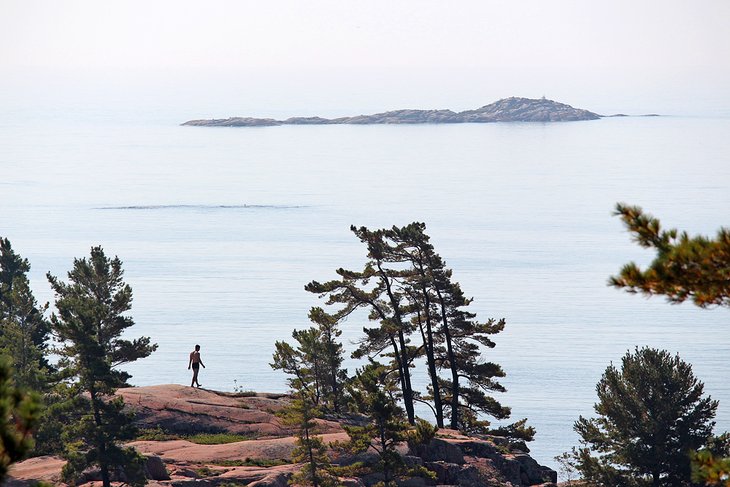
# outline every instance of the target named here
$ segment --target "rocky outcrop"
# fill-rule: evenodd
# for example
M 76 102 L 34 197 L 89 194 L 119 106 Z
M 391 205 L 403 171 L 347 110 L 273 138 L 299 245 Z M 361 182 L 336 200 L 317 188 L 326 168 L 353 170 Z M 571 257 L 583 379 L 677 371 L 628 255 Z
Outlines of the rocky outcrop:
M 391 111 L 369 115 L 362 115 L 329 119 L 318 117 L 294 117 L 283 120 L 278 120 L 267 118 L 235 117 L 224 119 L 206 119 L 186 121 L 183 125 L 189 126 L 228 127 L 243 127 L 289 125 L 359 124 L 414 124 L 437 123 L 482 123 L 505 122 L 548 122 L 594 120 L 602 117 L 595 113 L 543 98 L 535 99 L 511 97 L 493 103 L 474 110 L 459 112 L 448 110 L 426 110 L 408 109 Z
M 29 459 L 18 464 L 11 466 L 9 478 L 5 482 L 4 487 L 24 487 L 34 485 L 38 482 L 45 482 L 54 485 L 60 485 L 61 471 L 66 462 L 61 458 L 54 456 L 43 456 Z
M 152 428 L 176 439 L 135 441 L 128 444 L 147 456 L 146 472 L 152 487 L 165 487 L 245 485 L 256 487 L 286 487 L 291 476 L 302 466 L 288 463 L 296 443 L 291 431 L 274 414 L 288 403 L 288 397 L 280 394 L 231 394 L 173 385 L 123 389 L 118 392 L 129 408 L 135 411 L 138 424 L 143 428 Z M 398 449 L 408 467 L 425 467 L 435 474 L 435 480 L 417 477 L 399 480 L 400 487 L 424 487 L 438 485 L 501 487 L 553 486 L 557 479 L 556 472 L 541 465 L 526 453 L 509 448 L 504 440 L 490 437 L 478 438 L 462 435 L 457 431 L 442 429 L 428 444 L 415 446 L 399 445 Z M 7 485 L 13 487 L 31 486 L 40 480 L 61 486 L 60 473 L 65 461 L 56 457 L 38 457 L 12 466 Z M 244 440 L 221 444 L 198 444 L 192 434 L 222 432 L 244 434 Z M 345 466 L 360 462 L 368 463 L 376 461 L 373 452 L 356 455 L 344 454 L 340 448 L 332 447 L 330 456 L 334 464 Z M 322 421 L 320 425 L 325 443 L 345 442 L 349 437 L 340 424 L 334 421 Z M 351 487 L 371 487 L 382 479 L 377 473 L 359 477 L 341 479 L 342 484 Z M 94 486 L 99 476 L 97 469 L 89 469 L 85 474 L 86 486 Z
M 286 395 L 278 394 L 259 393 L 254 395 L 248 394 L 222 393 L 178 385 L 160 385 L 144 387 L 120 389 L 117 394 L 124 398 L 126 405 L 135 411 L 137 424 L 141 429 L 158 428 L 173 434 L 186 435 L 198 433 L 216 433 L 225 432 L 245 435 L 255 438 L 291 436 L 292 430 L 284 426 L 276 414 L 286 403 Z M 337 422 L 320 421 L 320 430 L 324 433 L 340 433 L 344 431 Z
M 185 440 L 155 441 L 137 441 L 129 444 L 145 455 L 158 455 L 166 461 L 175 462 L 191 462 L 204 463 L 232 461 L 247 459 L 278 460 L 288 461 L 291 457 L 295 446 L 295 437 L 287 436 L 288 437 L 241 441 L 223 444 L 198 444 Z M 347 441 L 348 435 L 344 433 L 326 434 L 321 435 L 325 442 Z
M 439 431 L 437 437 L 431 440 L 429 444 L 415 447 L 414 453 L 423 460 L 426 467 L 437 473 L 437 484 L 469 486 L 520 486 L 551 485 L 557 481 L 557 472 L 541 465 L 527 454 L 519 451 L 510 452 L 490 438 L 475 438 L 462 435 L 458 432 L 444 429 Z

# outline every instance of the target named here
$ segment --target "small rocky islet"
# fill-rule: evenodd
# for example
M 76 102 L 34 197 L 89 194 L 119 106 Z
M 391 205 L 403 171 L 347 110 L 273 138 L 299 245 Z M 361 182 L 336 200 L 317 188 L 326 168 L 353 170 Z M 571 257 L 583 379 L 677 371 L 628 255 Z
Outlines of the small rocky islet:
M 284 394 L 250 393 L 240 394 L 219 392 L 176 385 L 121 388 L 117 393 L 135 415 L 135 424 L 143 431 L 152 431 L 152 438 L 143 438 L 128 444 L 147 457 L 146 473 L 149 487 L 221 486 L 284 487 L 302 465 L 290 462 L 295 445 L 295 430 L 283 423 L 276 413 L 289 404 L 290 397 Z M 558 478 L 555 471 L 540 464 L 529 455 L 527 447 L 516 448 L 501 437 L 470 437 L 453 430 L 441 429 L 428 444 L 410 446 L 404 443 L 397 448 L 407 465 L 422 466 L 435 473 L 436 479 L 428 480 L 417 476 L 397 481 L 403 487 L 425 487 L 439 485 L 458 485 L 464 487 L 493 487 L 554 486 Z M 6 487 L 30 487 L 40 481 L 61 486 L 61 470 L 66 461 L 54 455 L 28 459 L 11 467 Z M 334 465 L 345 466 L 376 461 L 372 452 L 355 455 L 342 452 L 336 445 L 349 440 L 343 426 L 353 419 L 318 419 L 318 433 L 330 448 L 328 453 Z M 367 475 L 339 478 L 339 484 L 348 487 L 369 487 L 383 480 L 373 473 Z M 224 434 L 240 436 L 241 441 L 207 444 L 196 442 L 192 435 Z M 99 469 L 90 468 L 78 485 L 99 486 Z
M 544 98 L 537 99 L 510 97 L 495 102 L 477 109 L 458 112 L 446 109 L 438 110 L 403 109 L 368 115 L 362 115 L 330 119 L 319 117 L 294 117 L 283 120 L 269 118 L 233 117 L 222 119 L 209 119 L 191 120 L 180 124 L 184 126 L 224 127 L 250 127 L 263 126 L 353 124 L 357 125 L 380 124 L 432 124 L 516 122 L 560 122 L 594 120 L 602 118 L 599 114 Z

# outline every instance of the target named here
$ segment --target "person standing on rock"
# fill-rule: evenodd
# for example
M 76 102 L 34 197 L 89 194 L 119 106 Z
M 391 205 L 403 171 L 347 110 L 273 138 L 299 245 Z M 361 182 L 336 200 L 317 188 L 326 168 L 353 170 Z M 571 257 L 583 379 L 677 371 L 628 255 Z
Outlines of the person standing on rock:
M 195 344 L 195 351 L 190 353 L 189 360 L 188 371 L 192 368 L 193 372 L 193 376 L 191 384 L 191 388 L 197 385 L 197 387 L 201 387 L 201 385 L 198 381 L 198 375 L 200 366 L 205 367 L 201 359 L 200 350 L 200 345 Z

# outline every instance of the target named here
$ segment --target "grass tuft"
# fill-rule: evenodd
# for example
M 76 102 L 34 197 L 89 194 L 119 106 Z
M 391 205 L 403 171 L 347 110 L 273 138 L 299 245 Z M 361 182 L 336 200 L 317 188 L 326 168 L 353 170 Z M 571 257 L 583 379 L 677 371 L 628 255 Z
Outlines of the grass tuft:
M 251 440 L 255 438 L 249 435 L 226 433 L 200 433 L 183 438 L 189 441 L 198 444 L 208 445 L 217 444 L 224 444 Z
M 180 439 L 182 438 L 178 435 L 168 433 L 163 430 L 159 426 L 155 428 L 140 429 L 136 439 L 142 441 L 167 441 Z
M 248 457 L 243 460 L 220 460 L 213 462 L 207 462 L 218 466 L 229 467 L 248 466 L 265 467 L 265 468 L 289 464 L 292 462 L 282 459 L 249 458 Z

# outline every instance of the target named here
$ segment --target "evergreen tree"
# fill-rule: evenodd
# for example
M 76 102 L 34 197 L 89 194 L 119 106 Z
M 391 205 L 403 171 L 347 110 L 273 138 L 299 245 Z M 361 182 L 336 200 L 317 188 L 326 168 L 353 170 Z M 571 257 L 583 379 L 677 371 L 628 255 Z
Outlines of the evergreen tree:
M 530 441 L 535 431 L 525 425 L 525 420 L 494 430 L 489 429 L 489 422 L 480 418 L 485 414 L 498 419 L 507 419 L 510 414 L 510 409 L 501 405 L 490 393 L 506 391 L 497 379 L 506 376 L 500 365 L 482 360 L 482 349 L 496 346 L 490 337 L 504 330 L 505 321 L 491 319 L 483 323 L 476 320 L 476 315 L 466 310 L 473 300 L 465 298 L 459 284 L 452 279 L 452 273 L 430 242 L 430 237 L 425 233 L 426 227 L 424 223 L 413 223 L 403 227 L 394 227 L 382 233 L 389 252 L 392 256 L 391 261 L 408 263 L 414 271 L 402 282 L 413 302 L 412 310 L 421 331 L 428 369 L 431 380 L 430 396 L 433 400 L 437 426 L 444 427 L 444 416 L 450 415 L 450 427 L 473 433 L 503 434 Z M 438 370 L 448 369 L 450 378 L 439 377 Z
M 730 307 L 730 229 L 720 228 L 715 239 L 699 236 L 690 237 L 686 232 L 679 233 L 676 229 L 663 230 L 659 220 L 651 215 L 644 213 L 640 207 L 617 203 L 615 211 L 639 245 L 656 250 L 656 257 L 647 269 L 642 271 L 634 262 L 625 265 L 617 276 L 609 278 L 609 285 L 624 289 L 631 293 L 641 293 L 648 296 L 663 295 L 672 303 L 681 303 L 689 299 L 696 305 L 703 308 L 714 306 Z M 711 479 L 724 474 L 730 479 L 730 456 L 716 456 L 704 451 L 698 458 L 697 471 L 708 471 Z
M 342 368 L 344 357 L 344 350 L 339 338 L 342 333 L 338 325 L 340 319 L 327 313 L 321 307 L 313 307 L 310 311 L 309 316 L 310 320 L 317 325 L 321 337 L 320 346 L 324 367 L 322 380 L 325 403 L 331 410 L 337 413 L 344 411 L 346 399 L 345 386 L 347 379 L 347 370 Z
M 505 320 L 490 319 L 485 322 L 478 322 L 474 314 L 454 306 L 447 311 L 447 322 L 444 328 L 449 337 L 449 346 L 442 362 L 444 366 L 452 371 L 452 379 L 442 379 L 445 393 L 445 410 L 451 414 L 451 426 L 462 431 L 488 433 L 489 421 L 479 419 L 484 414 L 500 419 L 510 418 L 510 408 L 504 406 L 489 393 L 496 392 L 503 392 L 507 390 L 497 381 L 506 375 L 500 365 L 482 360 L 481 347 L 493 348 L 495 344 L 489 337 L 504 330 Z M 457 284 L 452 286 L 452 296 L 463 296 Z M 464 300 L 464 304 L 471 302 Z M 457 380 L 455 384 L 453 377 Z
M 337 340 L 341 333 L 337 325 L 337 318 L 316 307 L 310 311 L 309 318 L 319 326 L 303 330 L 294 330 L 292 335 L 298 344 L 297 349 L 285 342 L 277 341 L 271 367 L 283 371 L 290 376 L 288 385 L 298 394 L 307 396 L 314 406 L 336 413 L 342 412 L 346 400 L 344 385 L 347 379 L 347 371 L 341 367 L 343 360 L 343 351 L 341 343 Z
M 51 316 L 52 328 L 62 344 L 59 350 L 62 360 L 62 375 L 75 379 L 72 408 L 82 413 L 79 421 L 65 426 L 64 435 L 67 445 L 65 457 L 69 460 L 63 471 L 64 479 L 72 484 L 86 466 L 99 465 L 104 487 L 111 486 L 111 474 L 121 469 L 130 485 L 144 485 L 143 458 L 134 449 L 122 447 L 121 442 L 134 438 L 136 432 L 131 424 L 131 413 L 125 413 L 122 398 L 112 398 L 116 388 L 127 386 L 130 375 L 116 367 L 149 356 L 156 348 L 147 336 L 128 341 L 121 338 L 122 333 L 134 324 L 132 318 L 124 314 L 131 309 L 132 288 L 123 282 L 122 262 L 117 258 L 107 258 L 101 247 L 93 247 L 89 258 L 75 259 L 73 269 L 68 273 L 69 283 L 65 283 L 48 273 L 48 278 L 56 296 L 56 313 Z
M 33 440 L 31 432 L 37 423 L 41 410 L 40 402 L 37 395 L 24 393 L 15 384 L 11 367 L 7 359 L 1 359 L 0 364 L 0 483 L 2 485 L 11 464 L 23 459 L 33 447 Z
M 289 484 L 316 487 L 333 487 L 338 485 L 337 479 L 329 471 L 331 466 L 327 453 L 327 447 L 317 433 L 317 423 L 315 419 L 322 414 L 316 407 L 308 394 L 295 393 L 289 406 L 283 411 L 282 416 L 285 424 L 296 428 L 296 447 L 292 454 L 292 461 L 303 464 L 302 469 L 292 477 Z
M 712 437 L 708 442 L 706 446 L 700 450 L 692 453 L 692 477 L 693 481 L 704 484 L 708 486 L 721 487 L 730 487 L 730 433 L 727 432 L 721 435 Z
M 53 455 L 63 455 L 67 445 L 66 436 L 64 432 L 66 425 L 78 423 L 83 415 L 83 410 L 77 409 L 73 397 L 79 393 L 78 388 L 75 384 L 70 384 L 60 378 L 54 376 L 54 381 L 43 395 L 43 410 L 34 435 L 36 440 L 32 456 Z
M 702 450 L 694 453 L 692 457 L 692 477 L 694 481 L 703 483 L 708 486 L 726 487 L 730 487 L 730 456 L 723 457 L 717 456 L 706 450 Z
M 414 404 L 414 393 L 411 383 L 411 369 L 415 356 L 408 335 L 414 330 L 407 314 L 406 298 L 404 294 L 397 286 L 397 280 L 402 276 L 398 271 L 390 270 L 385 267 L 385 257 L 381 243 L 380 232 L 371 232 L 364 227 L 359 229 L 353 226 L 351 229 L 363 243 L 367 243 L 369 260 L 362 272 L 346 270 L 341 268 L 336 271 L 341 278 L 323 283 L 313 281 L 305 286 L 306 290 L 327 298 L 327 305 L 340 304 L 344 306 L 336 314 L 341 317 L 348 316 L 358 308 L 368 309 L 370 320 L 378 322 L 380 326 L 376 328 L 364 329 L 366 336 L 355 356 L 359 357 L 372 354 L 380 354 L 389 348 L 400 383 L 403 400 L 409 422 L 415 422 Z
M 374 469 L 382 474 L 385 485 L 393 485 L 400 474 L 407 472 L 403 459 L 395 447 L 400 443 L 409 439 L 409 426 L 401 408 L 397 405 L 392 392 L 387 389 L 389 370 L 381 364 L 372 362 L 360 370 L 351 384 L 351 394 L 359 413 L 365 417 L 367 423 L 360 426 L 349 426 L 345 427 L 351 439 L 350 444 L 350 450 L 357 452 L 362 452 L 372 448 L 377 454 L 379 459 Z
M 434 411 L 437 426 L 443 427 L 446 415 L 450 415 L 450 427 L 474 432 L 488 433 L 488 422 L 481 419 L 484 414 L 500 419 L 509 418 L 510 410 L 499 403 L 490 393 L 505 391 L 498 379 L 505 376 L 499 365 L 483 360 L 482 349 L 496 346 L 490 337 L 503 330 L 505 322 L 491 319 L 483 323 L 477 321 L 475 315 L 466 309 L 470 304 L 441 257 L 436 253 L 425 230 L 425 224 L 416 222 L 403 227 L 377 230 L 354 226 L 350 229 L 368 248 L 368 260 L 362 272 L 338 269 L 339 279 L 323 283 L 312 281 L 305 289 L 327 298 L 327 305 L 340 304 L 339 316 L 347 316 L 360 307 L 369 310 L 369 320 L 378 322 L 378 327 L 364 329 L 365 335 L 354 354 L 354 358 L 386 356 L 393 358 L 392 369 L 397 372 L 404 406 L 410 424 L 415 423 L 413 401 L 425 401 Z M 428 396 L 422 397 L 411 385 L 411 369 L 419 357 L 424 357 L 430 380 Z M 513 432 L 521 438 L 529 440 L 535 432 L 523 420 L 498 431 Z M 412 337 L 420 333 L 421 346 L 412 345 Z M 450 378 L 440 376 L 442 370 L 448 370 Z
M 623 288 L 632 293 L 642 293 L 649 296 L 656 295 L 665 295 L 671 303 L 681 303 L 690 298 L 699 307 L 718 306 L 730 306 L 730 229 L 721 228 L 715 239 L 699 236 L 690 237 L 686 232 L 679 233 L 676 229 L 663 230 L 659 220 L 646 213 L 639 206 L 630 206 L 618 203 L 614 214 L 620 216 L 635 241 L 642 247 L 655 249 L 656 253 L 655 259 L 646 270 L 642 270 L 633 262 L 624 266 L 618 276 L 611 277 L 609 283 L 618 288 Z
M 690 365 L 665 351 L 643 348 L 623 356 L 621 370 L 611 365 L 607 368 L 597 386 L 599 401 L 594 407 L 598 417 L 590 419 L 580 417 L 573 427 L 581 438 L 581 448 L 574 448 L 571 455 L 576 468 L 585 480 L 594 485 L 607 487 L 626 486 L 679 487 L 691 485 L 690 452 L 705 446 L 712 437 L 713 420 L 718 403 L 703 395 L 703 384 L 694 376 Z
M 444 427 L 444 407 L 442 402 L 441 383 L 438 371 L 442 364 L 437 355 L 441 350 L 441 345 L 444 341 L 444 337 L 436 328 L 440 322 L 437 312 L 437 297 L 433 288 L 433 270 L 430 262 L 435 253 L 433 247 L 429 242 L 429 238 L 425 233 L 425 224 L 413 223 L 401 228 L 395 226 L 382 232 L 381 246 L 386 250 L 385 254 L 389 262 L 409 264 L 410 272 L 401 272 L 400 276 L 403 288 L 410 301 L 411 321 L 416 329 L 420 331 L 430 380 L 430 397 L 433 401 L 433 408 L 437 427 Z
M 16 277 L 24 276 L 30 271 L 30 266 L 27 259 L 24 259 L 13 250 L 10 241 L 6 238 L 0 237 L 0 318 L 5 318 L 9 313 L 12 308 L 9 298 L 9 293 L 12 289 L 13 284 Z
M 39 307 L 28 286 L 27 279 L 16 277 L 11 291 L 5 296 L 12 310 L 2 322 L 2 332 L 0 336 L 0 352 L 10 359 L 16 371 L 14 377 L 18 386 L 28 389 L 41 392 L 47 389 L 50 370 L 46 357 L 46 350 L 47 322 L 43 317 L 43 313 L 48 306 Z
M 46 358 L 47 345 L 50 329 L 50 325 L 44 317 L 47 305 L 39 306 L 31 291 L 27 275 L 30 269 L 28 261 L 14 252 L 8 239 L 0 238 L 0 353 L 9 357 L 15 370 L 14 378 L 18 386 L 35 391 L 44 391 L 47 387 L 50 368 Z

